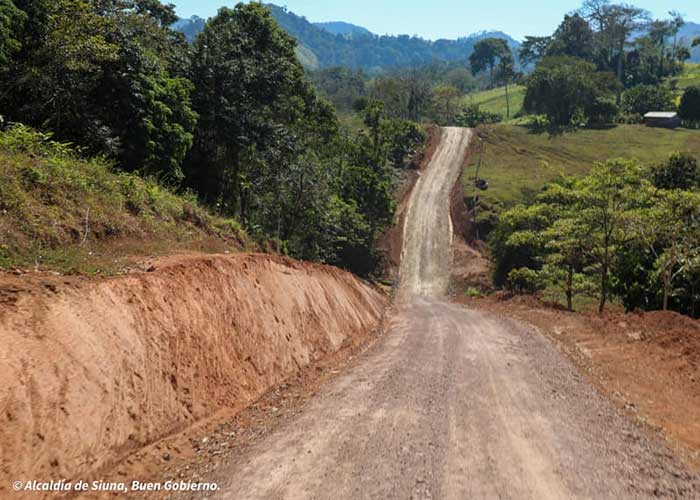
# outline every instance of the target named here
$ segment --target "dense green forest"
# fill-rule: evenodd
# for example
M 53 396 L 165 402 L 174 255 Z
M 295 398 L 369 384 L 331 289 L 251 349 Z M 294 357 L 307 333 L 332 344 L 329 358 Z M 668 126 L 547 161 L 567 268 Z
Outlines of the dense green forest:
M 424 139 L 417 125 L 386 116 L 381 103 L 369 100 L 362 110 L 363 130 L 342 134 L 333 106 L 316 94 L 296 56 L 296 42 L 280 28 L 266 7 L 256 3 L 221 9 L 218 15 L 208 20 L 192 45 L 172 27 L 177 19 L 171 6 L 152 0 L 6 0 L 0 3 L 0 107 L 6 127 L 21 123 L 51 134 L 55 143 L 70 143 L 85 156 L 98 156 L 112 163 L 113 169 L 140 174 L 179 192 L 191 191 L 217 214 L 237 219 L 253 237 L 274 241 L 280 250 L 294 256 L 343 266 L 363 275 L 371 273 L 379 261 L 372 244 L 383 227 L 394 219 L 391 191 L 399 171 Z

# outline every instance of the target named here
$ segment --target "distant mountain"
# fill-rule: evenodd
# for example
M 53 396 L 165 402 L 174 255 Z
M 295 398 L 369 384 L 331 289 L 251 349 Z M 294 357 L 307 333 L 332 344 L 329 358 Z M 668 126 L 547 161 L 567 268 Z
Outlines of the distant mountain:
M 206 20 L 197 16 L 193 16 L 187 19 L 179 19 L 173 26 L 174 29 L 183 33 L 188 41 L 192 42 L 199 33 L 203 30 Z
M 396 68 L 424 65 L 436 60 L 451 62 L 458 61 L 466 62 L 476 42 L 484 38 L 491 37 L 502 38 L 506 40 L 516 56 L 520 43 L 506 34 L 498 31 L 482 32 L 455 40 L 440 40 L 432 41 L 409 35 L 389 36 L 378 36 L 361 27 L 341 22 L 311 24 L 306 18 L 289 11 L 284 7 L 268 4 L 273 15 L 282 28 L 299 42 L 297 53 L 301 62 L 307 67 L 316 69 L 340 66 L 376 73 Z M 203 27 L 205 20 L 195 17 L 178 21 L 174 28 L 186 34 L 188 40 L 192 40 Z
M 365 28 L 345 22 L 315 22 L 314 25 L 332 34 L 346 37 L 361 36 L 371 36 L 374 34 Z
M 298 40 L 301 50 L 315 54 L 318 68 L 341 66 L 375 72 L 393 68 L 423 65 L 435 60 L 452 61 L 466 61 L 473 50 L 474 43 L 483 38 L 493 36 L 506 39 L 512 48 L 519 48 L 519 43 L 504 33 L 498 32 L 485 32 L 456 40 L 443 40 L 431 41 L 410 35 L 388 36 L 354 33 L 350 36 L 341 33 L 335 34 L 310 22 L 306 18 L 296 15 L 285 8 L 269 4 L 268 6 L 281 27 Z

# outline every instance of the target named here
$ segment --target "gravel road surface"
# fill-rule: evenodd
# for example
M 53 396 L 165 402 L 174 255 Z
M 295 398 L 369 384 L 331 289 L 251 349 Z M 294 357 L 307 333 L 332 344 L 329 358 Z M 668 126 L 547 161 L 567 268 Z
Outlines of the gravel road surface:
M 407 218 L 399 295 L 387 324 L 388 332 L 359 364 L 324 388 L 301 413 L 250 447 L 232 462 L 221 466 L 217 475 L 223 487 L 217 497 L 228 499 L 391 499 L 469 498 L 538 499 L 700 498 L 700 480 L 678 463 L 662 442 L 646 434 L 595 391 L 544 337 L 524 325 L 450 303 L 444 297 L 448 286 L 452 231 L 449 214 L 449 192 L 458 176 L 471 131 L 449 127 L 443 130 L 441 144 L 413 193 Z

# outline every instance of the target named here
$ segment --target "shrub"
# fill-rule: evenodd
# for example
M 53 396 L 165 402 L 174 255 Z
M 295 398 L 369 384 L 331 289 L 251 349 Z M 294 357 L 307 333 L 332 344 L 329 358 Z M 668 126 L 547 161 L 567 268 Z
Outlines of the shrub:
M 479 125 L 496 123 L 502 121 L 502 117 L 501 115 L 481 110 L 478 104 L 473 104 L 464 108 L 462 112 L 457 118 L 456 122 L 460 126 L 472 128 Z
M 0 150 L 13 153 L 22 153 L 44 157 L 59 158 L 67 159 L 76 157 L 74 149 L 70 144 L 62 143 L 52 140 L 52 134 L 38 131 L 21 124 L 12 124 L 7 130 L 0 134 Z
M 630 115 L 643 115 L 651 111 L 666 111 L 675 109 L 672 92 L 666 87 L 651 85 L 639 85 L 626 91 L 622 97 L 621 109 L 623 113 Z
M 695 127 L 700 124 L 700 87 L 696 86 L 686 88 L 681 100 L 679 108 L 680 115 L 686 124 Z
M 700 187 L 700 166 L 696 158 L 689 153 L 675 153 L 670 156 L 668 160 L 653 169 L 653 182 L 656 187 L 669 190 L 674 189 L 691 190 Z
M 468 287 L 465 291 L 465 296 L 469 297 L 470 298 L 480 298 L 482 297 L 482 293 L 480 289 L 472 286 L 473 287 Z
M 532 115 L 527 118 L 526 126 L 533 132 L 538 133 L 543 133 L 551 128 L 551 124 L 549 120 L 546 115 Z
M 544 289 L 544 284 L 537 271 L 524 267 L 522 268 L 514 269 L 509 272 L 507 280 L 507 286 L 512 293 L 521 294 L 533 294 L 540 290 Z
M 637 125 L 643 123 L 643 116 L 639 114 L 631 114 L 623 113 L 619 115 L 616 120 L 616 123 L 620 124 Z

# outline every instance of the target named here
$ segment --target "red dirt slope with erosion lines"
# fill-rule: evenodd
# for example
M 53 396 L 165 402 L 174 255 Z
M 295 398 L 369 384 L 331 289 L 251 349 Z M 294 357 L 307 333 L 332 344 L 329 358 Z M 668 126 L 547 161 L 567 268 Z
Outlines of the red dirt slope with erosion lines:
M 130 452 L 164 436 L 183 429 L 225 407 L 243 409 L 270 387 L 312 362 L 348 343 L 357 342 L 379 327 L 388 299 L 350 274 L 331 267 L 297 262 L 277 256 L 247 254 L 232 256 L 188 256 L 163 260 L 153 272 L 133 274 L 106 280 L 68 281 L 61 277 L 44 276 L 38 281 L 6 275 L 0 279 L 0 497 L 10 494 L 7 488 L 11 480 L 80 478 L 108 466 Z

